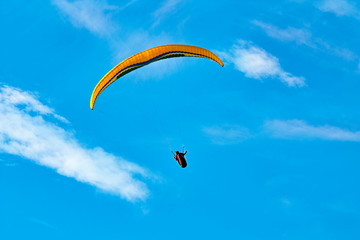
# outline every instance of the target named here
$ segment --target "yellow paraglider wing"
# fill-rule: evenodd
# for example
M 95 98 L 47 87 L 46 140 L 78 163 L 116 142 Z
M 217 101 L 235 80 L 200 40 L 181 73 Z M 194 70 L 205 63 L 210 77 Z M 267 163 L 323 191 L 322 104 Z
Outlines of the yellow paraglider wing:
M 93 109 L 96 100 L 102 91 L 112 83 L 122 76 L 136 69 L 156 61 L 168 58 L 179 57 L 201 57 L 210 59 L 214 61 L 223 66 L 223 62 L 213 53 L 203 48 L 194 46 L 186 45 L 164 45 L 162 46 L 154 47 L 134 55 L 128 58 L 121 62 L 106 74 L 98 83 L 94 89 L 91 97 L 90 104 L 90 108 Z

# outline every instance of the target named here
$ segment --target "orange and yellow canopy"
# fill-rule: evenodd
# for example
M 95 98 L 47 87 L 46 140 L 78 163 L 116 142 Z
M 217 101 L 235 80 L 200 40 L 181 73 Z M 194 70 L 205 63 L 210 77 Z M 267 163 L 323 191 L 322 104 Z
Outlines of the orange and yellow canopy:
M 161 46 L 155 47 L 136 54 L 128 58 L 121 62 L 108 72 L 98 83 L 93 91 L 90 101 L 90 108 L 93 109 L 96 100 L 102 91 L 119 78 L 132 71 L 139 68 L 156 61 L 168 58 L 179 57 L 198 57 L 207 58 L 212 60 L 223 66 L 223 62 L 213 53 L 208 50 L 200 47 L 188 45 L 165 45 Z

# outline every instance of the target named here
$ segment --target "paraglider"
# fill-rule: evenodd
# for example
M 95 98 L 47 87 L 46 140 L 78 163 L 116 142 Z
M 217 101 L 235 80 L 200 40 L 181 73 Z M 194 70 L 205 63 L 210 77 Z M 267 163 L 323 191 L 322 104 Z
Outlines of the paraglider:
M 210 51 L 206 49 L 200 47 L 188 45 L 164 45 L 162 46 L 155 47 L 136 54 L 124 60 L 117 65 L 106 74 L 98 83 L 94 89 L 90 101 L 90 108 L 93 110 L 95 102 L 102 91 L 115 81 L 121 77 L 139 68 L 157 61 L 169 58 L 180 57 L 197 57 L 206 58 L 214 61 L 223 67 L 224 65 L 220 58 Z M 174 158 L 179 164 L 184 169 L 187 165 L 185 155 L 187 151 L 184 152 L 184 145 L 183 147 L 183 152 L 176 151 L 176 155 L 172 152 L 174 154 Z
M 94 89 L 90 101 L 90 108 L 93 109 L 96 100 L 102 91 L 106 88 L 112 83 L 121 77 L 125 75 L 134 70 L 157 61 L 169 58 L 180 57 L 198 57 L 207 58 L 212 60 L 223 66 L 223 62 L 213 53 L 203 48 L 195 46 L 187 45 L 164 45 L 162 46 L 154 47 L 134 55 L 128 58 L 121 62 L 108 72 L 98 83 Z
M 183 152 L 176 151 L 175 154 L 172 152 L 174 156 L 174 158 L 179 164 L 182 168 L 185 168 L 187 166 L 187 162 L 186 161 L 185 156 L 187 152 L 187 151 L 188 150 L 184 151 L 184 144 L 183 147 Z

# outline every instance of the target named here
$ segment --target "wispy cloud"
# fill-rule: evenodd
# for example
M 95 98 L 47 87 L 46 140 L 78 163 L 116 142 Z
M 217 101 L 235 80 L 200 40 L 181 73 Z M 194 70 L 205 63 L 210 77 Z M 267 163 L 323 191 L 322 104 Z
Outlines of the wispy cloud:
M 79 0 L 75 1 L 63 0 L 53 0 L 54 5 L 64 14 L 65 14 L 75 27 L 84 28 L 88 30 L 92 33 L 100 37 L 105 37 L 113 53 L 113 64 L 115 65 L 126 58 L 139 52 L 159 45 L 173 43 L 172 37 L 162 32 L 159 34 L 151 34 L 149 31 L 143 30 L 142 26 L 133 31 L 128 31 L 120 34 L 120 26 L 112 20 L 112 13 L 120 11 L 134 4 L 138 0 L 130 0 L 123 6 L 116 6 L 110 5 L 104 0 Z M 176 71 L 181 63 L 179 65 L 179 60 L 175 61 L 167 60 L 151 64 L 151 67 L 145 67 L 130 74 L 136 79 L 144 79 L 161 78 Z M 183 1 L 177 0 L 169 0 L 163 2 L 160 8 L 153 13 L 154 21 L 156 23 L 168 15 L 175 12 Z M 182 43 L 178 39 L 176 43 Z
M 125 9 L 130 6 L 139 1 L 137 0 L 130 0 L 122 6 L 119 6 L 118 9 L 121 10 Z
M 338 16 L 347 16 L 360 18 L 360 13 L 358 9 L 352 2 L 345 0 L 324 0 L 319 3 L 317 7 L 322 11 L 324 12 L 328 12 L 333 13 Z
M 180 4 L 184 2 L 184 0 L 166 0 L 164 1 L 163 1 L 160 7 L 156 10 L 153 13 L 154 18 L 156 19 L 153 25 L 154 26 L 158 25 L 162 19 L 163 19 L 169 15 L 174 13 L 179 9 L 180 5 Z
M 7 105 L 20 106 L 24 107 L 25 109 L 24 110 L 28 112 L 37 112 L 42 115 L 52 116 L 59 120 L 63 122 L 67 123 L 69 122 L 65 118 L 58 115 L 54 112 L 54 110 L 43 104 L 36 98 L 36 96 L 27 92 L 21 91 L 14 91 L 14 88 L 6 87 L 2 87 L 1 89 L 0 102 Z
M 151 174 L 145 169 L 120 157 L 111 154 L 98 147 L 93 149 L 87 148 L 81 145 L 72 132 L 58 126 L 49 118 L 63 119 L 54 113 L 54 110 L 41 103 L 35 95 L 9 86 L 0 86 L 0 151 L 29 159 L 41 165 L 49 167 L 56 170 L 60 174 L 94 186 L 106 192 L 114 194 L 131 201 L 142 200 L 146 199 L 149 193 L 146 183 L 134 177 L 151 177 Z
M 50 224 L 47 222 L 34 218 L 28 218 L 28 220 L 32 222 L 42 226 L 46 228 L 50 229 L 54 231 L 58 231 L 58 229 L 54 226 Z
M 279 63 L 279 59 L 267 52 L 263 49 L 252 44 L 252 43 L 245 41 L 239 41 L 229 52 L 225 53 L 218 53 L 228 62 L 233 63 L 236 69 L 244 73 L 246 77 L 257 79 L 273 78 L 277 78 L 291 87 L 301 87 L 305 86 L 305 78 L 295 76 L 283 70 Z
M 111 11 L 117 9 L 117 7 L 110 5 L 104 0 L 78 0 L 73 2 L 66 0 L 52 0 L 53 4 L 67 17 L 74 26 L 80 28 L 84 28 L 97 35 L 102 36 L 108 36 L 114 32 L 119 26 L 112 20 L 111 15 Z
M 248 129 L 242 127 L 237 125 L 223 125 L 221 126 L 213 126 L 205 127 L 203 128 L 203 132 L 208 136 L 213 144 L 222 145 L 236 144 L 241 142 L 249 138 L 250 136 Z
M 260 21 L 254 20 L 252 23 L 259 27 L 269 36 L 278 40 L 286 42 L 295 42 L 299 45 L 305 45 L 313 49 L 316 49 L 327 53 L 333 55 L 340 57 L 347 60 L 354 60 L 359 58 L 355 53 L 348 49 L 334 46 L 319 38 L 313 37 L 310 31 L 311 30 L 289 27 L 282 29 L 271 24 L 265 23 Z
M 292 205 L 292 202 L 287 198 L 284 197 L 279 199 L 281 204 L 285 207 L 288 207 Z
M 346 60 L 352 61 L 353 60 L 358 60 L 359 58 L 359 56 L 357 55 L 352 51 L 348 49 L 330 45 L 330 44 L 320 39 L 314 39 L 314 42 L 317 44 L 318 48 L 319 49 L 332 55 L 340 57 Z
M 271 36 L 270 37 L 278 39 L 282 41 L 293 41 L 301 45 L 302 44 L 312 46 L 314 45 L 311 42 L 312 35 L 310 31 L 306 29 L 301 29 L 290 27 L 285 28 L 287 29 L 281 29 L 273 25 L 269 24 L 257 20 L 253 20 L 253 24 L 259 27 L 265 31 L 267 35 Z
M 301 120 L 271 120 L 265 122 L 264 127 L 267 132 L 273 137 L 277 138 L 292 139 L 319 139 L 328 140 L 349 141 L 360 142 L 360 131 L 353 132 L 348 130 L 333 126 L 326 125 L 320 126 L 313 126 Z

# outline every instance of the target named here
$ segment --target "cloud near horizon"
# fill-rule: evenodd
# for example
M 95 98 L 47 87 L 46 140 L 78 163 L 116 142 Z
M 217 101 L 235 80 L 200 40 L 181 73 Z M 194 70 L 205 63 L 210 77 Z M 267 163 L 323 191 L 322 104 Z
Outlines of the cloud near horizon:
M 286 84 L 290 87 L 301 87 L 305 86 L 305 78 L 296 76 L 283 70 L 279 62 L 279 59 L 267 52 L 263 49 L 254 45 L 250 42 L 240 40 L 229 52 L 218 52 L 226 61 L 234 64 L 236 70 L 238 70 L 244 73 L 246 77 L 251 78 L 257 79 L 276 78 Z
M 277 138 L 288 139 L 317 139 L 328 140 L 347 141 L 360 142 L 360 131 L 353 132 L 348 130 L 333 126 L 328 125 L 318 126 L 313 126 L 302 120 L 293 119 L 295 120 L 269 120 L 264 123 L 264 128 L 266 132 L 270 134 L 270 136 Z
M 145 200 L 149 196 L 149 191 L 145 183 L 134 177 L 147 178 L 152 177 L 150 172 L 143 168 L 122 158 L 106 152 L 100 147 L 90 149 L 82 146 L 72 133 L 52 122 L 54 118 L 59 120 L 66 121 L 65 119 L 56 114 L 54 110 L 43 104 L 31 93 L 19 89 L 4 85 L 0 85 L 0 152 L 19 156 L 33 161 L 38 164 L 54 169 L 61 175 L 73 178 L 80 182 L 86 183 L 96 187 L 101 190 L 121 197 L 129 201 Z

